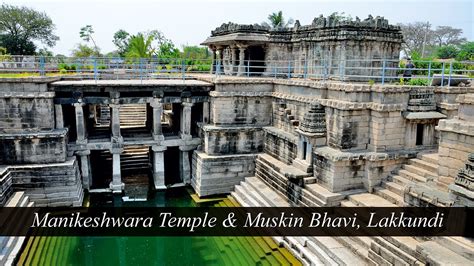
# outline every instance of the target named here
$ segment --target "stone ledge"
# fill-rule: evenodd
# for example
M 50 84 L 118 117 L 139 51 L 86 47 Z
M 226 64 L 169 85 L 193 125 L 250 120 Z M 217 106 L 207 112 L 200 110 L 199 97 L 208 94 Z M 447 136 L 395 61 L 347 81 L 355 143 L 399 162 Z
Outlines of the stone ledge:
M 214 125 L 206 125 L 202 127 L 203 131 L 207 132 L 212 131 L 258 131 L 262 130 L 263 127 L 261 126 L 238 126 L 240 125 L 231 126 L 227 124 L 223 125 L 219 125 L 218 124 Z
M 416 151 L 404 151 L 406 150 L 395 152 L 388 152 L 384 153 L 376 152 L 363 152 L 365 151 L 357 152 L 345 152 L 326 146 L 324 147 L 316 148 L 314 151 L 315 154 L 322 156 L 333 161 L 356 161 L 360 160 L 375 161 L 379 161 L 399 159 L 408 158 L 416 158 Z
M 235 91 L 223 92 L 217 91 L 211 91 L 209 94 L 210 96 L 215 97 L 268 97 L 272 96 L 272 92 L 255 92 Z
M 68 132 L 68 128 L 63 128 L 61 129 L 55 129 L 48 131 L 37 131 L 35 132 L 23 131 L 23 133 L 0 133 L 0 139 L 22 139 L 43 138 L 62 138 L 66 136 Z
M 286 140 L 295 144 L 298 142 L 298 136 L 296 136 L 283 130 L 279 129 L 275 127 L 264 127 L 263 130 L 267 133 L 271 134 L 278 137 L 279 138 Z
M 451 132 L 458 134 L 468 135 L 470 136 L 474 136 L 474 122 L 470 122 L 454 118 L 455 119 L 441 120 L 439 122 L 437 127 L 436 125 L 436 130 L 442 131 Z
M 54 98 L 55 96 L 55 92 L 17 92 L 7 91 L 5 92 L 0 92 L 0 98 Z

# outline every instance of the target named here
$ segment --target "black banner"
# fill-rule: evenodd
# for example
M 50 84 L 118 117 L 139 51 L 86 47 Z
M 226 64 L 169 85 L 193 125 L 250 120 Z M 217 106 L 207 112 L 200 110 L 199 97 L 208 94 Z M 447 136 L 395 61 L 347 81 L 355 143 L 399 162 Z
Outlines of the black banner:
M 432 208 L 410 207 L 398 208 L 364 207 L 349 208 L 339 207 L 304 208 L 293 207 L 277 208 L 260 208 L 192 207 L 160 208 L 123 207 L 119 208 L 0 208 L 0 236 L 48 235 L 53 236 L 455 236 L 474 237 L 474 209 L 465 207 L 453 208 Z

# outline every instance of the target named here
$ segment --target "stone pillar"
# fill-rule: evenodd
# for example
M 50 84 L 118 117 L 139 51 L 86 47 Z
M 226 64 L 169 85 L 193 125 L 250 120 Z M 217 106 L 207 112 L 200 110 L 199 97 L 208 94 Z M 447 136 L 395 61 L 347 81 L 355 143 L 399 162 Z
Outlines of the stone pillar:
M 156 140 L 163 140 L 164 138 L 162 132 L 161 115 L 162 117 L 163 108 L 162 103 L 160 98 L 153 98 L 151 102 L 150 101 L 150 105 L 153 109 L 153 128 L 152 126 L 153 134 L 153 139 Z
M 60 104 L 55 104 L 55 118 L 56 128 L 64 128 L 64 123 L 63 112 L 62 105 Z
M 83 188 L 89 190 L 92 184 L 92 176 L 90 162 L 90 150 L 84 150 L 82 151 L 78 151 L 76 154 L 80 156 L 81 170 Z
M 223 72 L 223 51 L 224 51 L 223 47 L 220 46 L 216 48 L 218 53 L 216 63 L 216 73 L 222 74 Z
M 297 144 L 297 159 L 303 160 L 304 156 L 304 140 L 301 136 Z
M 124 188 L 124 183 L 122 182 L 121 175 L 121 170 L 120 155 L 124 149 L 120 148 L 112 148 L 110 152 L 111 152 L 112 156 L 112 161 L 113 165 L 112 172 L 113 177 L 112 181 L 109 186 L 113 193 L 121 193 Z
M 204 124 L 208 124 L 210 121 L 209 122 L 210 108 L 210 103 L 208 102 L 203 102 L 203 122 Z
M 191 108 L 194 104 L 190 102 L 184 102 L 182 103 L 181 120 L 181 125 L 180 130 L 181 134 L 180 134 L 182 139 L 184 139 L 188 140 L 192 138 L 191 133 Z
M 212 60 L 211 65 L 210 74 L 214 74 L 216 71 L 216 50 L 215 48 L 211 48 L 212 52 Z
M 109 106 L 111 109 L 111 125 L 112 137 L 115 139 L 121 139 L 120 126 L 120 104 L 109 104 Z
M 238 74 L 236 75 L 240 76 L 243 76 L 245 73 L 245 52 L 246 46 L 239 46 L 239 59 Z
M 152 151 L 154 152 L 153 157 L 153 173 L 154 185 L 156 190 L 166 189 L 165 180 L 164 159 L 164 151 L 168 148 L 165 146 L 152 146 Z
M 191 168 L 189 156 L 189 151 L 193 149 L 192 148 L 185 146 L 181 146 L 179 147 L 180 151 L 180 169 L 181 179 L 184 184 L 190 184 L 191 182 Z
M 73 104 L 75 108 L 76 122 L 76 134 L 77 138 L 76 142 L 79 143 L 87 143 L 86 134 L 86 129 L 84 115 L 83 109 L 84 103 L 80 102 Z
M 233 75 L 236 73 L 237 65 L 236 60 L 237 62 L 236 53 L 237 49 L 236 48 L 232 46 L 230 49 L 231 49 L 231 66 L 230 71 L 232 76 Z

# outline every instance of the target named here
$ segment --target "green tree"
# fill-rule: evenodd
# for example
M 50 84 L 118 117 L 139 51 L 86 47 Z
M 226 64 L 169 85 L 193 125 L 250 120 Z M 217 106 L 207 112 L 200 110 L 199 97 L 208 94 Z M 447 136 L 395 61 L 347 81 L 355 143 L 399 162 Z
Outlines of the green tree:
M 84 41 L 88 42 L 92 41 L 95 50 L 98 51 L 99 51 L 99 49 L 93 37 L 94 31 L 92 27 L 92 25 L 86 25 L 80 29 L 80 36 Z
M 446 45 L 438 48 L 436 52 L 436 56 L 441 59 L 455 58 L 458 54 L 459 53 L 459 49 L 456 46 L 452 45 Z
M 127 58 L 151 58 L 154 54 L 155 56 L 155 47 L 154 49 L 152 45 L 154 37 L 154 36 L 150 34 L 146 35 L 142 33 L 138 33 L 138 34 L 131 37 L 129 41 L 129 47 L 127 52 L 126 55 Z
M 274 12 L 268 15 L 268 22 L 264 22 L 263 25 L 270 27 L 274 29 L 278 29 L 290 27 L 293 23 L 293 19 L 289 18 L 286 22 L 282 12 L 283 11 L 277 11 L 279 12 Z
M 0 11 L 0 46 L 5 47 L 10 54 L 25 55 L 30 55 L 34 54 L 36 48 L 33 41 L 39 41 L 49 47 L 54 46 L 59 37 L 54 34 L 55 26 L 50 17 L 43 12 L 39 12 L 30 8 L 24 7 L 19 7 L 6 4 L 2 4 Z
M 468 42 L 464 44 L 463 43 L 460 47 L 460 50 L 456 58 L 457 60 L 461 61 L 465 61 L 469 60 L 474 61 L 474 42 Z
M 76 49 L 75 47 L 72 51 L 72 56 L 75 57 L 81 58 L 92 57 L 99 57 L 101 56 L 100 51 L 94 48 L 84 44 L 77 44 Z
M 117 48 L 117 51 L 119 55 L 123 57 L 127 52 L 129 45 L 130 34 L 124 30 L 121 29 L 114 33 L 113 39 L 112 41 Z
M 45 48 L 40 48 L 37 53 L 37 55 L 42 56 L 51 57 L 53 56 L 53 52 L 49 50 L 48 50 Z

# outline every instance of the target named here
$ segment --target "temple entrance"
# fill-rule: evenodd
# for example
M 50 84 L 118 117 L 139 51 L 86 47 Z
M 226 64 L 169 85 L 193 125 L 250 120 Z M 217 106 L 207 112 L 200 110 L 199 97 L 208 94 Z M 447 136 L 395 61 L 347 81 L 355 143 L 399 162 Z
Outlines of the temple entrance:
M 109 185 L 112 180 L 112 156 L 108 150 L 92 150 L 90 154 L 90 158 L 91 170 L 92 178 L 91 189 L 108 189 Z
M 419 146 L 419 145 L 423 145 L 424 126 L 423 124 L 417 124 L 416 129 L 416 145 Z

